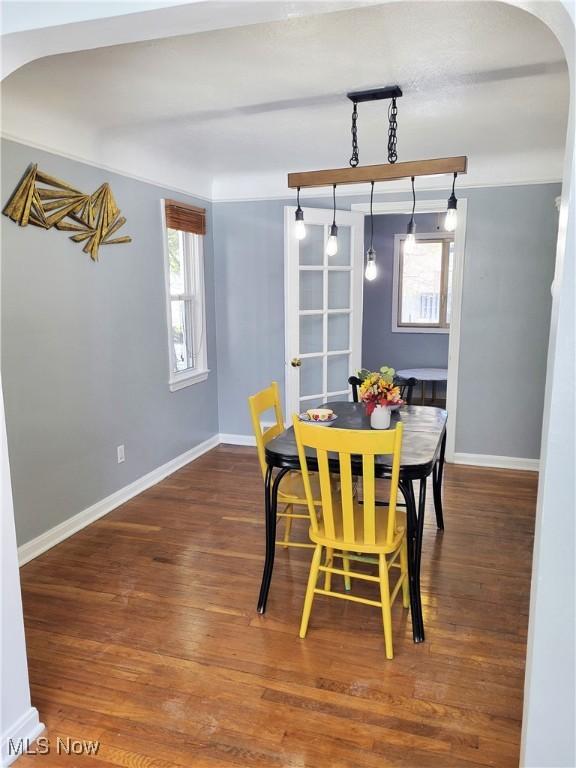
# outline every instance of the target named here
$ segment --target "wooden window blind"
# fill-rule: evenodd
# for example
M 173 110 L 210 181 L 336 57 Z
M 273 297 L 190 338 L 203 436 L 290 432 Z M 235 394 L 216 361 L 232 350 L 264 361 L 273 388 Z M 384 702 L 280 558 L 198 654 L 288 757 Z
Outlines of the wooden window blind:
M 166 227 L 195 234 L 202 235 L 206 235 L 206 209 L 197 207 L 172 200 L 165 200 L 165 207 Z

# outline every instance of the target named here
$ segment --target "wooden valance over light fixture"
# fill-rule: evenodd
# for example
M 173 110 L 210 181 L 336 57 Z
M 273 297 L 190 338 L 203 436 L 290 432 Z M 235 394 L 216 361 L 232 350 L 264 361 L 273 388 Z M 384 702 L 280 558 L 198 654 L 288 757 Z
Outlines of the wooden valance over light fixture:
M 165 199 L 165 209 L 166 227 L 195 234 L 202 235 L 206 235 L 206 209 L 189 205 L 175 200 Z
M 366 166 L 348 167 L 325 170 L 288 173 L 288 187 L 292 189 L 354 184 L 396 180 L 404 178 L 449 174 L 465 174 L 467 169 L 467 157 L 462 155 L 457 157 L 443 158 Z

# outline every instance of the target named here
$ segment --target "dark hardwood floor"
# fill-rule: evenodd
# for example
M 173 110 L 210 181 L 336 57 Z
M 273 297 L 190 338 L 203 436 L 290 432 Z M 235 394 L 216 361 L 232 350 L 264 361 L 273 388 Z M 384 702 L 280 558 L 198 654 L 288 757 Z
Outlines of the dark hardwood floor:
M 267 614 L 255 613 L 263 559 L 262 480 L 253 449 L 222 445 L 23 567 L 21 572 L 33 702 L 39 709 L 53 746 L 58 736 L 101 741 L 97 758 L 49 754 L 23 757 L 17 766 L 126 766 L 130 768 L 207 767 L 381 768 L 395 765 L 416 768 L 516 767 L 518 759 L 537 474 L 446 465 L 444 494 L 446 532 L 436 532 L 432 505 L 428 505 L 422 564 L 422 583 L 427 642 L 412 644 L 409 614 L 397 602 L 393 610 L 395 659 L 385 659 L 379 609 L 343 601 L 316 599 L 306 641 L 297 636 L 311 550 L 278 550 Z

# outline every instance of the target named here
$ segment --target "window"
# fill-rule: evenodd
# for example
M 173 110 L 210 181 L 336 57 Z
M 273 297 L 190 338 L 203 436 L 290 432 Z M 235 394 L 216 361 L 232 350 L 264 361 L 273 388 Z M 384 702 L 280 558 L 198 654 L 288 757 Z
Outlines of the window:
M 172 391 L 206 379 L 208 374 L 207 363 L 203 255 L 203 235 L 195 231 L 188 231 L 183 227 L 202 229 L 204 225 L 199 226 L 197 220 L 193 225 L 183 217 L 188 207 L 178 203 L 178 217 L 171 210 L 172 201 L 165 201 L 165 234 L 166 238 L 165 261 L 170 372 L 169 384 Z M 195 217 L 204 209 L 189 209 Z
M 453 249 L 453 238 L 434 235 L 426 236 L 418 235 L 414 248 L 408 253 L 404 252 L 405 235 L 396 235 L 392 331 L 448 333 L 450 326 L 452 295 Z

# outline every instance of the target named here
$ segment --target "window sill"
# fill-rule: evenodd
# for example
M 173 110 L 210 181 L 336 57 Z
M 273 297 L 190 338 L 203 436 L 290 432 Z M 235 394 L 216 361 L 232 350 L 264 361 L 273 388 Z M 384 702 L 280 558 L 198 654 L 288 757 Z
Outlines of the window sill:
M 172 378 L 169 382 L 169 388 L 171 392 L 174 392 L 187 387 L 207 380 L 210 370 L 208 369 L 199 371 L 195 371 L 191 373 Z
M 425 333 L 446 334 L 450 334 L 450 328 L 431 327 L 419 326 L 392 326 L 392 333 L 405 333 L 420 334 Z

